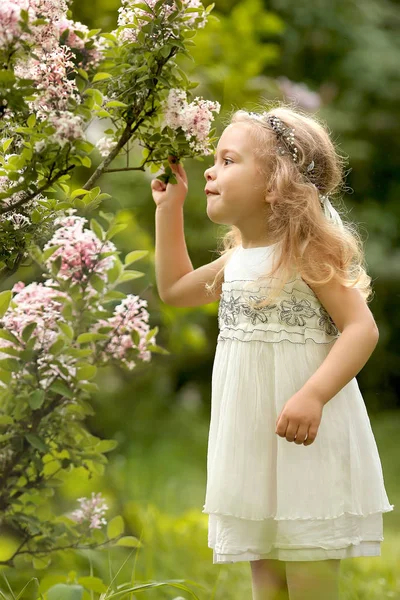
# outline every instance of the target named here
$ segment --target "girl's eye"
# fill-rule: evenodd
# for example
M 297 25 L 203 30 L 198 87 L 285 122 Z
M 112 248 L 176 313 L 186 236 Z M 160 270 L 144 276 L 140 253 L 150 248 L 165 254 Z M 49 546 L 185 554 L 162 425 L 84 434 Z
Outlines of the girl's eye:
M 227 162 L 231 163 L 234 162 L 229 159 L 225 158 L 224 157 L 223 162 L 229 161 Z

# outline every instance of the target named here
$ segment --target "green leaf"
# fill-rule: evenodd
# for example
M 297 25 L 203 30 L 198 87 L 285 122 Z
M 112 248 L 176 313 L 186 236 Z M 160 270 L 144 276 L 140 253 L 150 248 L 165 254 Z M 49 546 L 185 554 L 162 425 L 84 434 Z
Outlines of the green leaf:
M 77 368 L 77 379 L 82 380 L 88 380 L 94 378 L 97 372 L 97 367 L 94 365 L 87 364 L 85 365 Z
M 7 415 L 0 415 L 0 426 L 3 425 L 10 425 L 14 424 L 14 421 L 11 416 Z
M 35 434 L 28 433 L 24 435 L 26 436 L 25 437 L 30 444 L 35 448 L 42 451 L 48 451 L 49 449 L 47 445 L 39 436 Z
M 78 583 L 84 586 L 88 590 L 93 591 L 99 594 L 105 593 L 108 588 L 99 577 L 93 577 L 87 576 L 85 577 L 81 577 L 78 579 Z
M 149 254 L 149 252 L 147 251 L 140 251 L 136 250 L 129 253 L 125 258 L 124 264 L 127 266 Z
M 5 290 L 1 292 L 0 293 L 0 318 L 3 317 L 7 310 L 11 301 L 12 297 L 12 291 L 10 290 Z
M 31 114 L 27 120 L 27 124 L 29 128 L 33 128 L 35 126 L 36 122 L 36 118 L 35 114 Z
M 23 331 L 22 332 L 22 338 L 25 343 L 28 342 L 28 341 L 35 330 L 37 326 L 37 323 L 33 322 L 24 327 Z
M 115 542 L 115 545 L 126 547 L 131 547 L 138 548 L 143 547 L 143 545 L 141 541 L 137 538 L 133 536 L 123 536 Z
M 99 72 L 97 73 L 96 73 L 92 81 L 93 83 L 107 79 L 111 78 L 112 76 L 111 74 L 103 72 Z
M 145 276 L 143 272 L 135 271 L 131 270 L 133 271 L 126 271 L 121 274 L 119 278 L 119 282 L 121 283 Z
M 49 588 L 46 595 L 48 600 L 82 600 L 84 591 L 84 588 L 80 585 L 70 585 L 59 583 Z
M 94 333 L 87 332 L 89 333 L 84 333 L 79 335 L 76 341 L 79 344 L 100 340 L 107 339 L 110 337 L 106 334 L 97 333 L 93 332 Z
M 103 241 L 104 239 L 104 231 L 100 224 L 93 218 L 90 221 L 90 228 L 96 235 L 99 239 L 99 240 Z
M 156 345 L 147 345 L 146 348 L 148 351 L 165 355 L 169 355 L 170 353 L 170 352 L 160 346 Z
M 115 449 L 119 445 L 117 440 L 101 440 L 96 446 L 96 451 L 100 452 L 101 453 L 106 453 L 111 451 Z
M 41 407 L 43 403 L 45 398 L 45 394 L 44 390 L 38 390 L 40 389 L 36 390 L 31 394 L 30 395 L 28 399 L 28 402 L 32 409 L 35 410 Z
M 71 198 L 74 199 L 78 196 L 85 195 L 90 193 L 90 190 L 80 189 L 75 189 L 71 194 Z
M 107 232 L 106 236 L 106 240 L 110 240 L 118 233 L 126 229 L 128 225 L 127 223 L 123 223 L 119 224 L 115 224 L 112 226 L 110 228 Z
M 12 138 L 7 138 L 3 143 L 2 148 L 3 146 L 3 150 L 5 153 L 11 144 L 13 140 Z
M 62 247 L 62 244 L 57 244 L 59 245 L 52 246 L 43 251 L 42 258 L 45 261 L 52 256 L 55 251 L 61 247 Z
M 71 340 L 74 338 L 74 332 L 73 328 L 66 323 L 59 321 L 57 321 L 57 325 L 62 332 Z
M 0 368 L 6 371 L 13 372 L 19 371 L 21 365 L 19 360 L 12 358 L 7 358 L 5 359 L 1 359 L 0 362 Z
M 67 397 L 71 399 L 74 397 L 74 393 L 72 389 L 63 382 L 59 380 L 55 380 L 51 385 L 49 389 L 54 392 L 62 395 Z
M 107 528 L 107 536 L 109 539 L 117 537 L 121 535 L 124 531 L 124 522 L 122 516 L 119 515 L 115 517 L 108 523 Z
M 90 168 L 92 164 L 92 163 L 91 159 L 87 156 L 81 156 L 80 158 L 83 166 Z
M 12 334 L 12 333 L 5 329 L 1 329 L 0 327 L 0 338 L 2 338 L 12 342 L 20 346 L 20 342 L 17 337 Z
M 128 104 L 125 103 L 117 100 L 114 100 L 107 102 L 105 106 L 108 107 L 128 107 Z

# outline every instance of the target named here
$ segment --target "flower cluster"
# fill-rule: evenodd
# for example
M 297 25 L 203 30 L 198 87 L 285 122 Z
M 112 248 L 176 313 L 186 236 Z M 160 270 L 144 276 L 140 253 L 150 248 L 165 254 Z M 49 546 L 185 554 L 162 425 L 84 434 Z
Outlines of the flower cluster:
M 147 307 L 147 300 L 141 300 L 138 296 L 130 294 L 116 308 L 112 317 L 106 320 L 99 320 L 91 332 L 97 332 L 100 328 L 105 326 L 114 328 L 109 333 L 110 339 L 106 347 L 106 354 L 125 364 L 127 368 L 131 370 L 135 367 L 135 361 L 126 359 L 127 349 L 136 348 L 138 351 L 138 356 L 142 361 L 147 362 L 151 360 L 151 353 L 146 348 L 148 344 L 155 344 L 155 336 L 146 341 L 146 336 L 150 330 L 149 323 L 149 314 L 145 307 Z M 133 342 L 132 337 L 132 332 L 137 332 L 139 339 L 137 347 Z M 106 359 L 104 352 L 101 358 Z
M 3 1 L 0 5 L 0 49 L 6 49 L 12 46 L 19 45 L 22 36 L 21 19 L 21 9 L 15 1 Z
M 45 284 L 33 282 L 26 286 L 23 282 L 18 282 L 11 290 L 16 293 L 13 299 L 13 305 L 10 305 L 3 317 L 0 320 L 1 326 L 8 330 L 22 342 L 22 332 L 25 327 L 33 322 L 37 324 L 35 332 L 36 339 L 35 346 L 35 350 L 43 350 L 45 353 L 60 333 L 56 325 L 57 321 L 63 320 L 61 313 L 62 303 L 54 298 L 62 296 L 66 298 L 66 294 L 60 291 L 52 289 Z M 5 339 L 1 339 L 1 343 L 0 352 L 4 348 L 14 347 L 13 343 Z
M 112 150 L 116 145 L 118 143 L 111 138 L 106 136 L 104 136 L 97 142 L 96 146 L 100 153 L 102 157 L 107 157 Z
M 80 103 L 80 98 L 76 84 L 74 79 L 70 79 L 69 76 L 75 69 L 72 52 L 65 46 L 61 47 L 59 46 L 51 52 L 43 53 L 39 60 L 32 57 L 26 62 L 21 62 L 16 65 L 15 72 L 17 76 L 33 80 L 41 93 L 38 96 L 31 104 L 32 111 L 36 109 L 38 117 L 44 118 L 56 111 L 66 111 L 72 98 L 76 103 Z
M 75 510 L 69 515 L 71 519 L 80 524 L 84 523 L 84 522 L 88 524 L 90 529 L 100 529 L 102 525 L 106 525 L 107 521 L 104 517 L 105 511 L 108 510 L 108 506 L 102 497 L 101 493 L 95 494 L 93 491 L 91 499 L 83 497 L 77 499 L 80 504 L 80 508 Z
M 100 253 L 116 252 L 116 246 L 110 241 L 102 242 L 91 229 L 82 229 L 87 219 L 70 214 L 66 216 L 55 219 L 54 224 L 59 227 L 49 242 L 44 246 L 44 250 L 55 245 L 61 245 L 49 258 L 45 263 L 49 269 L 52 263 L 61 256 L 61 265 L 57 277 L 66 281 L 78 282 L 85 286 L 87 297 L 92 295 L 96 292 L 90 285 L 89 279 L 91 274 L 96 273 L 102 280 L 107 281 L 106 271 L 112 268 L 115 258 L 111 255 L 101 259 Z M 70 209 L 71 214 L 77 209 Z
M 210 131 L 211 123 L 214 119 L 212 112 L 220 113 L 220 104 L 197 97 L 190 103 L 187 102 L 186 94 L 185 90 L 171 89 L 167 99 L 163 103 L 164 120 L 166 125 L 175 130 L 181 129 L 184 133 L 189 145 L 194 152 L 198 152 L 207 155 L 212 152 L 208 138 Z
M 53 141 L 62 147 L 69 142 L 73 145 L 73 142 L 79 139 L 85 139 L 85 135 L 83 129 L 84 123 L 81 117 L 67 111 L 64 111 L 59 114 L 54 114 L 48 119 L 55 129 L 55 133 L 51 137 L 51 141 Z
M 154 17 L 161 16 L 166 26 L 166 31 L 163 32 L 163 44 L 167 41 L 169 37 L 174 35 L 173 29 L 176 23 L 168 21 L 168 17 L 178 8 L 174 1 L 164 3 L 155 10 L 158 0 L 146 0 L 145 3 L 148 7 L 148 12 L 141 7 L 144 3 L 136 0 L 121 0 L 122 5 L 119 9 L 118 23 L 119 29 L 116 33 L 120 42 L 136 43 L 138 39 L 138 33 L 143 26 L 147 24 L 152 11 Z M 180 23 L 182 27 L 190 28 L 196 26 L 200 28 L 205 26 L 207 20 L 203 5 L 200 0 L 182 0 L 183 8 Z M 154 36 L 152 40 L 155 49 L 160 44 Z M 192 10 L 186 14 L 186 9 Z
M 87 48 L 87 43 L 89 39 L 89 28 L 85 25 L 79 22 L 75 22 L 64 17 L 55 22 L 55 26 L 57 29 L 60 37 L 68 29 L 68 36 L 64 43 L 71 49 L 79 51 L 80 59 L 77 63 L 77 67 L 85 68 L 89 67 L 96 68 L 102 60 L 105 52 L 106 46 L 105 40 L 90 38 L 94 44 Z

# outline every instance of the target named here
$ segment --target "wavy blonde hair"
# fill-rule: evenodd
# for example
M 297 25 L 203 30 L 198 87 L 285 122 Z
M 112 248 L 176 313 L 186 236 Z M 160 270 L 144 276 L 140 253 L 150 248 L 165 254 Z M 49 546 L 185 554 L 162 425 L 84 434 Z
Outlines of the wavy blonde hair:
M 340 211 L 338 205 L 344 186 L 344 168 L 345 160 L 336 149 L 327 126 L 322 120 L 288 104 L 280 103 L 271 107 L 263 105 L 260 112 L 264 111 L 262 118 L 256 118 L 243 110 L 233 111 L 227 124 L 244 122 L 250 124 L 254 141 L 256 164 L 265 178 L 265 192 L 270 202 L 266 203 L 265 230 L 271 240 L 277 240 L 278 258 L 271 270 L 258 278 L 257 283 L 268 282 L 268 294 L 258 308 L 273 301 L 291 278 L 300 276 L 309 286 L 325 284 L 334 278 L 344 286 L 358 288 L 364 300 L 368 303 L 372 297 L 371 278 L 366 272 L 363 242 L 355 224 L 344 220 L 345 208 L 342 204 Z M 266 120 L 271 115 L 279 117 L 285 125 L 295 129 L 295 144 L 298 149 L 298 159 L 296 164 L 289 153 L 279 154 L 277 150 L 280 143 L 275 133 Z M 233 225 L 220 239 L 219 255 L 232 254 L 241 241 L 240 229 Z M 322 209 L 318 191 L 331 199 L 342 219 L 343 228 L 328 220 Z M 219 289 L 224 279 L 224 267 L 216 275 L 213 282 L 206 285 L 206 290 L 211 293 Z M 314 160 L 313 183 L 303 174 L 310 162 Z M 273 278 L 279 281 L 278 285 L 271 286 Z

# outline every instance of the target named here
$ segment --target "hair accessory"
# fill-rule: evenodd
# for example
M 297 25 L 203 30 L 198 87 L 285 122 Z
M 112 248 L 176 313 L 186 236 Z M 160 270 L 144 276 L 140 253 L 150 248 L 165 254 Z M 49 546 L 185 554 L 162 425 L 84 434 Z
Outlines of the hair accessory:
M 289 128 L 278 116 L 270 115 L 266 112 L 260 114 L 252 112 L 248 112 L 251 117 L 263 122 L 266 120 L 274 131 L 279 141 L 283 146 L 279 145 L 277 149 L 279 154 L 290 154 L 294 162 L 298 163 L 298 149 L 295 143 L 295 128 Z M 306 167 L 306 171 L 302 174 L 317 188 L 320 202 L 326 217 L 336 223 L 340 228 L 344 228 L 340 215 L 332 205 L 328 195 L 322 195 L 319 186 L 312 180 L 316 178 L 314 170 L 315 164 L 313 159 L 310 164 Z

